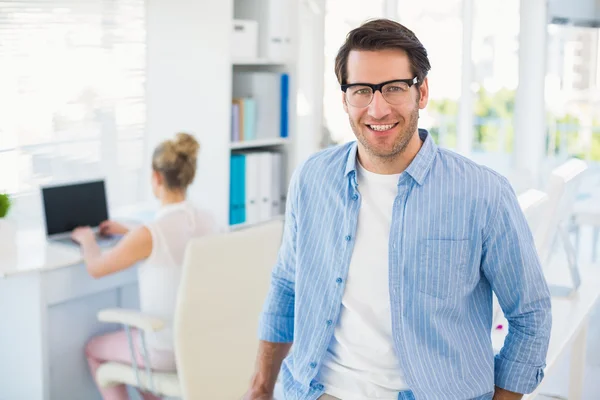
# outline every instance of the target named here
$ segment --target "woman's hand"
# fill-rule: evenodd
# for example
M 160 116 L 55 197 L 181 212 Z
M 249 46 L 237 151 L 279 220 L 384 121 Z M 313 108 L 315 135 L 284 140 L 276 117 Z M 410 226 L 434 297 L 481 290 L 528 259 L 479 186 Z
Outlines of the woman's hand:
M 129 232 L 129 229 L 122 224 L 112 220 L 108 220 L 103 222 L 99 226 L 99 232 L 102 236 L 123 235 Z
M 72 240 L 76 242 L 81 245 L 85 245 L 86 244 L 95 242 L 95 235 L 90 227 L 78 227 L 72 232 L 71 236 Z

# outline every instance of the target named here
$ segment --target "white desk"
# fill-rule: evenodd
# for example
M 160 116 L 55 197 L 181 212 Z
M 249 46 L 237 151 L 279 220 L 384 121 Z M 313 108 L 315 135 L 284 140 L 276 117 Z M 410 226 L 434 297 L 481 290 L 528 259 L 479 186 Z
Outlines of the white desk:
M 544 380 L 551 379 L 553 371 L 562 355 L 571 348 L 569 391 L 568 400 L 581 400 L 583 386 L 586 344 L 586 338 L 589 316 L 600 295 L 600 266 L 591 266 L 581 269 L 582 282 L 578 292 L 568 298 L 552 298 L 552 314 L 553 320 L 551 337 L 548 352 Z M 547 273 L 549 283 L 565 283 L 564 279 L 568 278 L 568 271 L 566 267 L 560 271 L 551 271 Z M 506 335 L 506 323 L 503 331 L 493 331 L 492 337 L 494 348 L 500 348 Z M 544 381 L 532 394 L 523 398 L 532 399 L 544 392 Z
M 97 280 L 89 276 L 84 265 L 78 248 L 57 244 L 47 244 L 42 228 L 18 232 L 17 245 L 11 249 L 1 249 L 0 254 L 0 400 L 88 400 L 101 399 L 90 375 L 84 353 L 85 344 L 91 336 L 118 328 L 97 322 L 96 314 L 100 309 L 118 307 L 139 309 L 137 281 L 137 270 L 133 268 Z

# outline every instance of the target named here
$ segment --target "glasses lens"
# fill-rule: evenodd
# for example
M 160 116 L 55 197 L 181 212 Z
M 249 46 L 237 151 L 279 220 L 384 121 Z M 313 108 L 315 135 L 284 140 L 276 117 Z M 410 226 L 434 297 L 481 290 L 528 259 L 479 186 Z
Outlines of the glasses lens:
M 401 104 L 408 98 L 408 94 L 410 89 L 409 85 L 403 82 L 393 82 L 386 85 L 382 88 L 382 92 L 385 99 L 391 104 Z
M 372 89 L 367 86 L 352 86 L 346 90 L 346 98 L 349 104 L 356 107 L 366 107 L 371 101 L 373 94 Z

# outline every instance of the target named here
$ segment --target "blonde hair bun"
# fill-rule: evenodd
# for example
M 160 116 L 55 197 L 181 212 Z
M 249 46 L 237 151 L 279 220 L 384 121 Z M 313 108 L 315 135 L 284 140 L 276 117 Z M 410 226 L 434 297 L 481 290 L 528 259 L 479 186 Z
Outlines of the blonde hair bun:
M 187 156 L 191 160 L 196 159 L 200 146 L 197 140 L 191 135 L 187 133 L 177 133 L 173 141 L 173 145 L 174 149 L 177 154 Z
M 196 170 L 197 157 L 200 146 L 197 140 L 191 135 L 187 133 L 177 133 L 174 139 L 164 141 L 158 145 L 154 152 L 152 163 L 153 169 L 161 173 L 165 179 L 167 186 L 172 189 L 184 189 L 192 183 L 194 179 Z

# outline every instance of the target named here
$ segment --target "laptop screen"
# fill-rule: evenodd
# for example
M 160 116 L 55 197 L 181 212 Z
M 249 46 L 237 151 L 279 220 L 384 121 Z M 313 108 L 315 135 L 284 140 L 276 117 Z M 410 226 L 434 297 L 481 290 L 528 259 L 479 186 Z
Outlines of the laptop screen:
M 46 232 L 48 236 L 69 232 L 79 226 L 85 226 L 96 227 L 103 221 L 108 219 L 108 214 L 104 181 L 89 182 L 43 188 L 42 192 L 43 204 L 45 212 Z

